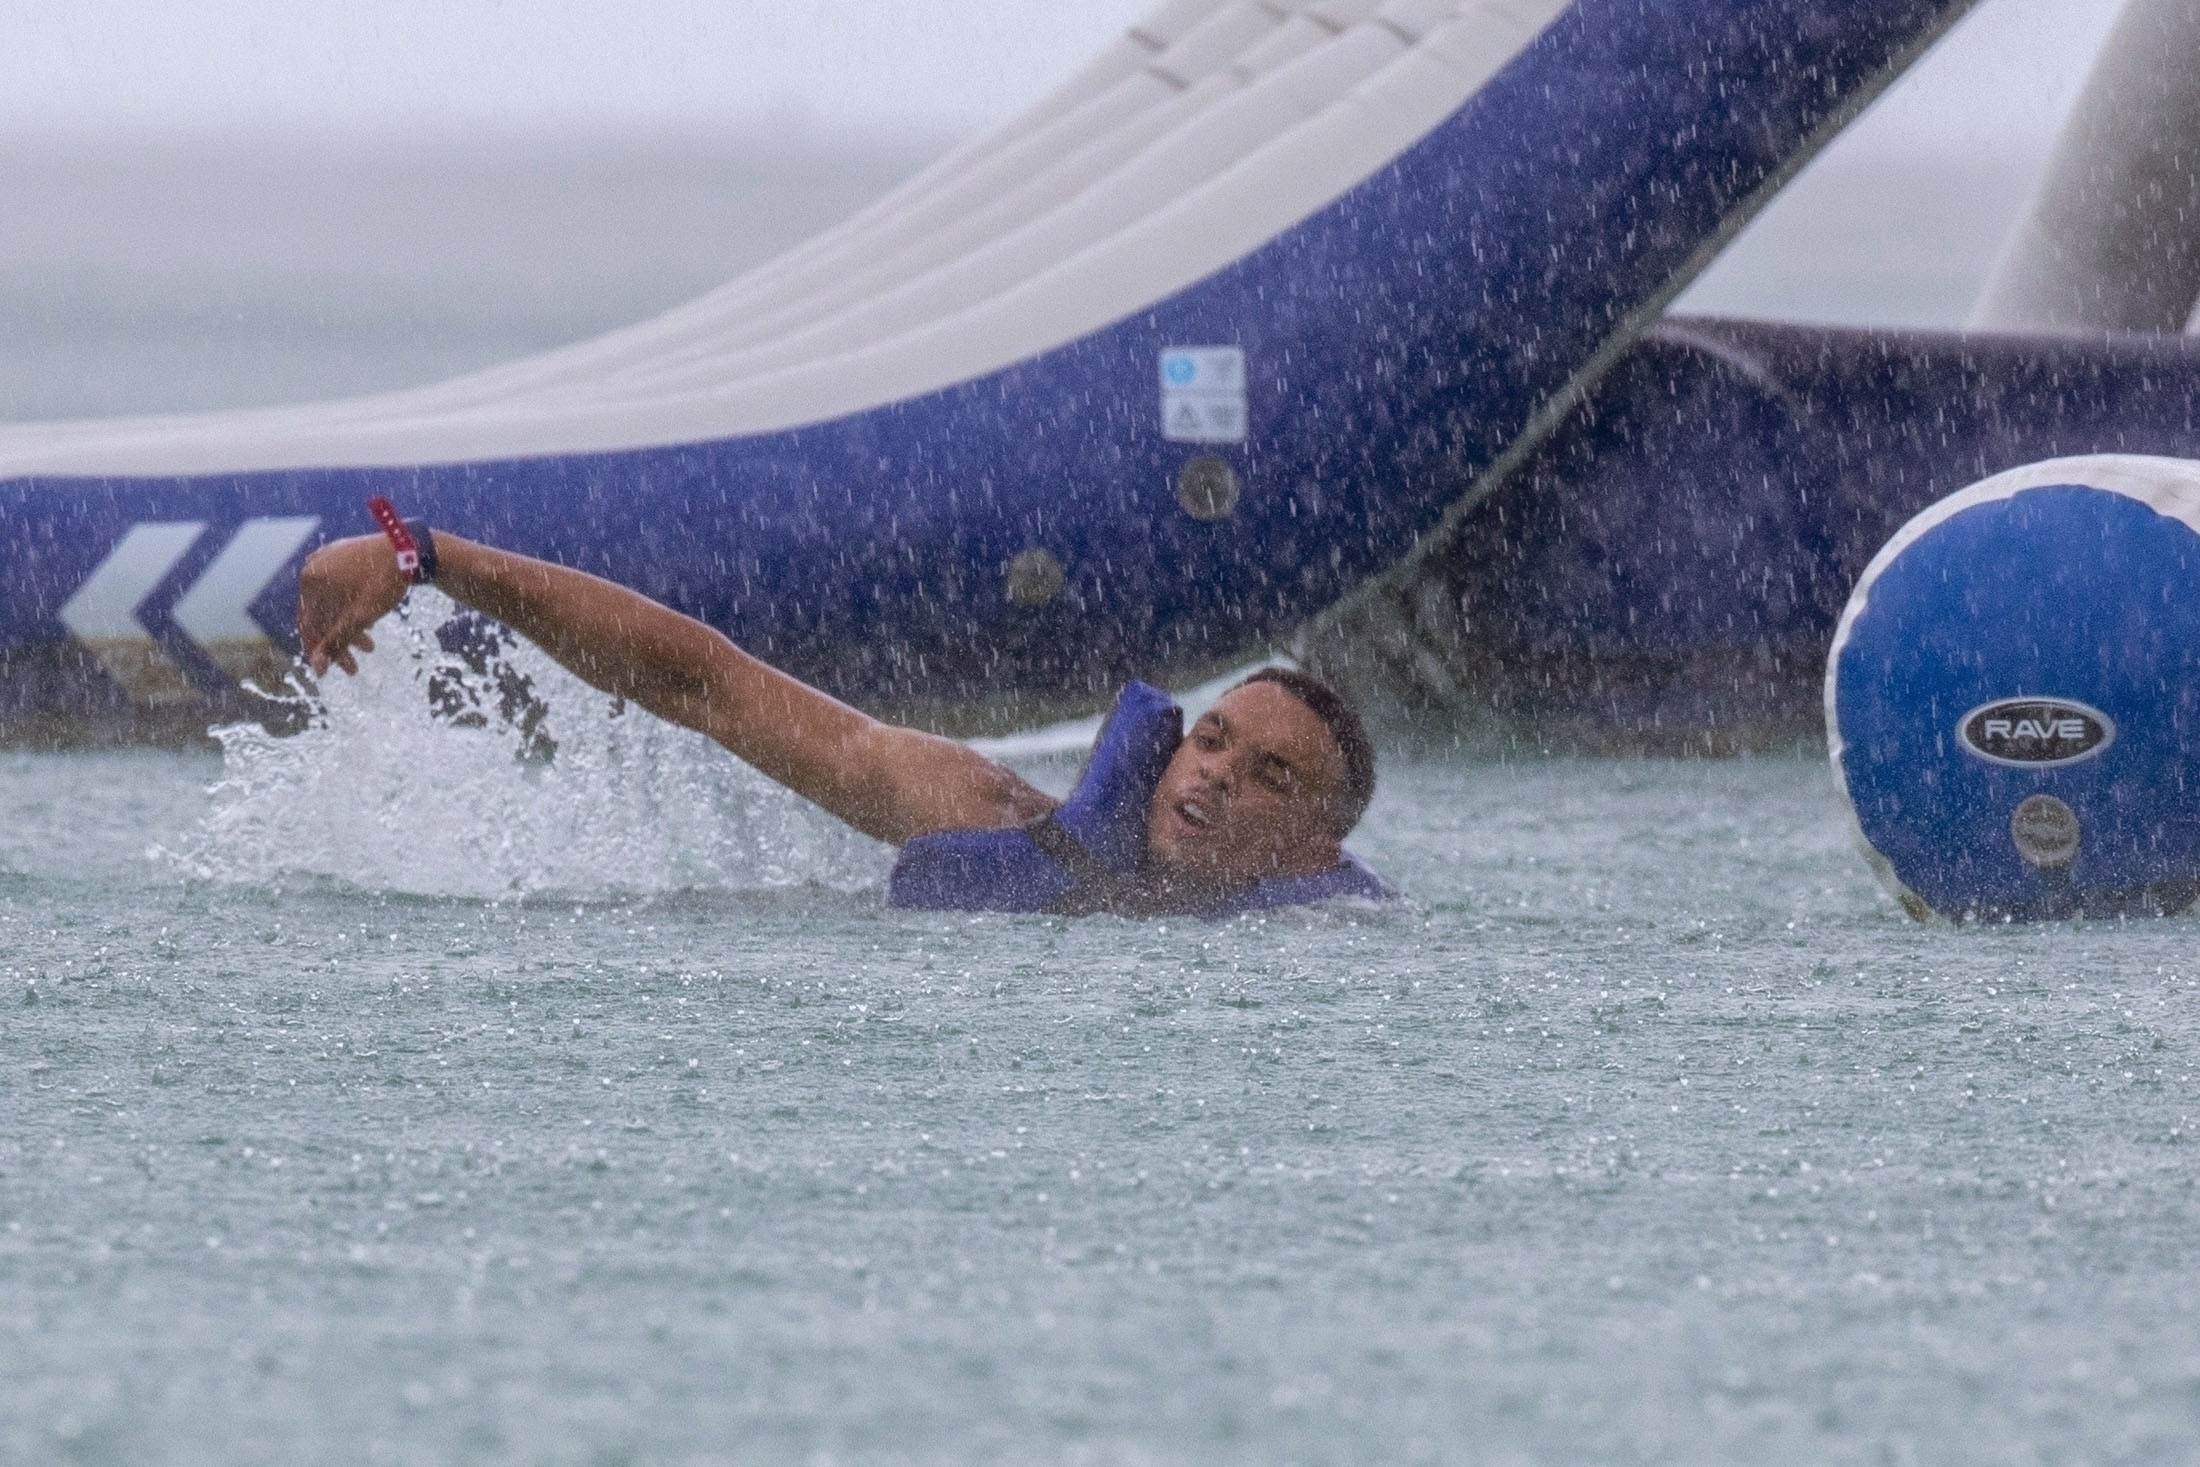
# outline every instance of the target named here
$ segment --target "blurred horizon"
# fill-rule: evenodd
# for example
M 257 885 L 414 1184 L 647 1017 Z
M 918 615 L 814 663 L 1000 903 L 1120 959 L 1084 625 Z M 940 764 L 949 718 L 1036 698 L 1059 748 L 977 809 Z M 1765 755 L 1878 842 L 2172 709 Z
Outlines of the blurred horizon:
M 0 421 L 113 416 L 309 401 L 425 383 L 611 330 L 665 310 L 804 240 L 887 190 L 950 146 L 947 137 L 702 137 L 638 128 L 620 133 L 504 139 L 265 140 L 206 135 L 156 140 L 75 137 L 63 148 L 0 137 L 0 188 L 20 207 L 0 237 Z

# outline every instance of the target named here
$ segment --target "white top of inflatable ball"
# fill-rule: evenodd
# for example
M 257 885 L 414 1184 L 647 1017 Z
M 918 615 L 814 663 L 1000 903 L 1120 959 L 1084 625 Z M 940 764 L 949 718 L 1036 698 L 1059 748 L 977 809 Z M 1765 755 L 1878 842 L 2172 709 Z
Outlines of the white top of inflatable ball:
M 1833 671 L 1855 621 L 1868 602 L 1870 590 L 1880 575 L 1919 539 L 1954 516 L 1979 505 L 2006 499 L 2027 490 L 2060 485 L 2080 485 L 2133 498 L 2200 533 L 2200 461 L 2143 455 L 2097 454 L 2050 459 L 2000 472 L 1936 502 L 1904 524 L 1867 565 L 1843 611 L 1830 648 L 1825 691 L 1829 736 L 1835 739 Z

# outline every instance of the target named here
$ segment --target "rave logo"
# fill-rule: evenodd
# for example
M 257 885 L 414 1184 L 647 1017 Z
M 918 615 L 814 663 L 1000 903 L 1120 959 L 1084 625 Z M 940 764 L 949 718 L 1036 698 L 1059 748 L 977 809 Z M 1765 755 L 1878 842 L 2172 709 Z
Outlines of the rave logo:
M 1992 763 L 2020 766 L 2060 765 L 2083 759 L 2104 750 L 2115 738 L 2114 722 L 2098 710 L 2073 700 L 2045 698 L 2010 698 L 1988 703 L 1966 714 L 1958 726 L 1959 741 L 1973 754 Z

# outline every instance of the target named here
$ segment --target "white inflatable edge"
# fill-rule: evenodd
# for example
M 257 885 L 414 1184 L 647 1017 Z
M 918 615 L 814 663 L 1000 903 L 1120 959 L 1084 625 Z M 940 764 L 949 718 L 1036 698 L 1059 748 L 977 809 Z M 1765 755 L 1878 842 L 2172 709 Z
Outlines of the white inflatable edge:
M 897 238 L 906 230 L 909 211 L 941 193 L 966 193 L 1015 174 L 1019 156 L 1052 137 L 1104 134 L 1159 100 L 1174 99 L 1181 84 L 1174 76 L 1200 77 L 1202 65 L 1227 66 L 1232 58 L 1217 40 L 1261 35 L 1277 23 L 1275 11 L 1250 0 L 1196 0 L 1174 6 L 1157 22 L 1151 17 L 1109 52 L 1111 59 L 1126 46 L 1138 54 L 1136 65 L 1100 67 L 1097 86 L 1074 87 L 979 143 L 964 146 L 851 217 L 710 292 L 643 321 L 578 342 L 429 384 L 332 402 L 252 412 L 249 420 L 291 426 L 302 416 L 329 422 L 443 415 L 479 403 L 524 396 L 539 386 L 586 381 L 609 366 L 649 359 L 665 341 L 679 343 L 761 303 L 788 297 L 821 256 Z
M 914 331 L 1040 275 L 1101 241 L 1112 239 L 1202 188 L 1267 143 L 1317 115 L 1337 98 L 1403 55 L 1406 43 L 1386 27 L 1361 25 L 1202 112 L 1197 119 L 1144 147 L 1052 209 L 967 246 L 960 253 L 898 281 L 891 274 L 853 284 L 842 301 L 805 302 L 802 321 L 767 320 L 752 330 L 738 324 L 697 351 L 574 396 L 598 402 L 643 400 L 704 388 L 863 348 L 866 343 Z
M 0 473 L 183 473 L 322 466 L 389 465 L 619 449 L 768 431 L 826 420 L 982 375 L 1100 328 L 1219 269 L 1324 206 L 1441 123 L 1544 27 L 1562 0 L 1477 0 L 1462 17 L 1445 25 L 1317 116 L 1241 160 L 1207 185 L 1133 227 L 968 310 L 865 348 L 766 376 L 643 404 L 490 415 L 465 413 L 438 420 L 334 425 L 310 422 L 240 424 L 220 418 L 163 421 L 136 435 L 115 424 L 93 442 L 75 444 L 0 434 Z
M 1207 70 L 1236 64 L 1228 44 L 1244 41 L 1257 50 L 1283 20 L 1302 8 L 1308 15 L 1357 8 L 1358 0 L 1317 0 L 1311 5 L 1262 5 L 1250 0 L 1188 0 L 1137 26 L 1124 44 L 1153 53 L 1104 89 L 1070 87 L 1037 110 L 1051 120 L 1035 127 L 1028 115 L 985 142 L 962 148 L 854 217 L 711 292 L 645 321 L 585 341 L 433 384 L 335 401 L 271 408 L 0 427 L 0 445 L 33 440 L 54 447 L 152 436 L 168 430 L 200 439 L 223 425 L 235 433 L 292 433 L 315 425 L 441 417 L 479 403 L 526 398 L 536 386 L 586 381 L 620 362 L 647 362 L 663 343 L 690 339 L 740 317 L 750 296 L 808 258 L 861 240 L 899 237 L 909 211 L 937 192 L 1017 178 L 1017 155 L 1060 135 L 1083 136 L 1124 116 L 1135 126 L 1143 108 L 1158 98 L 1171 100 Z M 1393 0 L 1393 4 L 1428 4 L 1431 0 Z
M 1881 574 L 1922 537 L 1960 513 L 2034 489 L 2074 485 L 2115 493 L 2138 501 L 2200 533 L 2200 461 L 2144 455 L 2096 454 L 2046 460 L 2000 472 L 1942 499 L 1907 521 L 1869 561 L 1841 614 L 1827 656 L 1823 696 L 1829 760 L 1852 838 L 1873 872 L 1910 916 L 1924 923 L 1943 920 L 1897 877 L 1892 867 L 1865 836 L 1846 782 L 1838 710 L 1838 668 L 1853 626 L 1868 604 L 1871 590 Z
M 674 324 L 691 314 L 710 310 L 713 302 L 735 287 L 764 282 L 849 238 L 894 227 L 894 221 L 907 207 L 994 165 L 1001 154 L 1092 109 L 1111 106 L 1110 97 L 1127 84 L 1135 86 L 1218 11 L 1244 4 L 1246 0 L 1168 0 L 1047 97 L 1000 129 L 957 147 L 852 215 L 727 283 L 647 320 L 588 340 L 389 397 L 456 389 L 558 364 Z
M 1093 108 L 1120 108 L 1121 99 L 1110 92 L 1152 84 L 1175 98 L 1175 84 L 1157 84 L 1152 70 L 1166 63 L 1197 77 L 1197 68 L 1172 48 L 1182 39 L 1201 49 L 1197 31 L 1220 9 L 1266 9 L 1250 0 L 1173 0 L 1148 17 L 1044 100 L 998 131 L 951 150 L 878 200 L 728 283 L 630 326 L 433 383 L 320 402 L 204 413 L 158 413 L 151 417 L 0 424 L 0 443 L 27 435 L 58 444 L 105 438 L 116 433 L 150 433 L 169 427 L 200 434 L 216 419 L 243 431 L 292 428 L 301 420 L 335 422 L 436 414 L 525 388 L 534 380 L 556 380 L 590 372 L 599 361 L 620 361 L 649 353 L 660 337 L 713 328 L 725 312 L 737 307 L 736 291 L 768 284 L 773 276 L 855 236 L 897 231 L 899 211 L 997 166 L 1000 155 L 1056 128 L 1083 128 Z
M 1210 129 L 1215 111 L 1237 104 L 1237 94 L 1371 18 L 1410 44 L 1455 15 L 1465 0 L 1270 0 L 1216 10 L 1123 85 L 1136 93 L 1102 96 L 997 150 L 987 165 L 877 218 L 869 229 L 835 231 L 765 267 L 647 325 L 623 349 L 610 354 L 584 343 L 553 378 L 525 367 L 473 400 L 539 402 L 603 396 L 596 385 L 612 376 L 650 378 L 675 357 L 717 355 L 735 342 L 760 344 L 775 332 L 798 331 L 816 319 L 989 245 L 1123 171 L 1126 159 L 1189 150 L 1186 141 Z M 1267 140 L 1256 132 L 1237 138 L 1237 157 Z M 1070 239 L 1076 249 L 1098 242 L 1095 234 Z M 797 364 L 802 356 L 792 352 L 775 369 Z M 1216 150 L 1210 137 L 1201 151 L 1210 157 Z
M 1159 206 L 1199 181 L 1186 176 L 1197 168 L 1210 175 L 1298 119 L 1271 103 L 1280 92 L 1314 93 L 1325 103 L 1346 88 L 1333 78 L 1326 87 L 1307 85 L 1307 70 L 1331 67 L 1369 30 L 1362 25 L 1340 35 L 1301 17 L 1282 27 L 1226 71 L 1209 76 L 1102 137 L 1064 151 L 1049 137 L 1034 142 L 1056 145 L 1055 157 L 1032 156 L 1023 182 L 987 201 L 957 198 L 953 190 L 930 203 L 908 237 L 865 259 L 836 256 L 822 262 L 829 272 L 802 295 L 714 323 L 713 329 L 585 384 L 585 392 L 600 392 L 618 381 L 621 396 L 673 372 L 690 372 L 743 350 L 773 349 L 799 358 L 798 342 L 825 323 L 846 320 L 849 312 L 881 307 L 898 292 L 909 309 L 939 314 L 940 308 L 911 301 L 913 291 L 941 300 L 936 282 L 942 273 L 985 269 L 980 261 L 1040 227 L 1080 246 Z M 1379 32 L 1394 52 L 1404 44 L 1392 30 Z M 1249 126 L 1239 119 L 1266 104 L 1261 120 Z M 1113 202 L 1113 221 L 1090 218 Z
M 1342 39 L 1328 26 L 1298 15 L 1261 38 L 1229 65 L 1145 105 L 1108 129 L 1045 130 L 997 156 L 993 163 L 900 217 L 892 237 L 868 236 L 815 258 L 777 293 L 739 302 L 673 337 L 660 338 L 652 351 L 558 385 L 559 397 L 596 395 L 613 377 L 641 383 L 685 364 L 705 362 L 743 348 L 764 349 L 944 270 L 966 268 L 971 259 L 1066 209 L 1088 208 L 1095 194 L 1138 174 L 1140 160 L 1180 152 L 1215 153 L 1223 138 L 1217 119 L 1249 94 L 1272 89 L 1274 74 L 1336 50 Z M 1242 156 L 1264 139 L 1240 138 L 1231 156 Z M 1074 245 L 1089 244 L 1103 231 L 1089 224 Z M 803 353 L 786 348 L 784 361 L 799 361 Z
M 647 359 L 656 351 L 718 328 L 723 321 L 800 299 L 804 290 L 835 281 L 853 259 L 862 259 L 910 238 L 1026 179 L 1036 160 L 1058 156 L 1067 139 L 1090 140 L 1139 124 L 1151 110 L 1176 104 L 1185 90 L 1238 64 L 1242 52 L 1260 47 L 1292 11 L 1252 0 L 1221 0 L 1204 5 L 1140 64 L 1067 104 L 1046 107 L 1044 117 L 1027 116 L 991 138 L 950 172 L 926 171 L 852 217 L 710 292 L 636 325 L 558 350 L 474 373 L 428 389 L 438 409 L 501 398 L 541 383 L 584 379 L 605 367 Z M 1134 31 L 1159 42 L 1153 27 L 1143 25 Z

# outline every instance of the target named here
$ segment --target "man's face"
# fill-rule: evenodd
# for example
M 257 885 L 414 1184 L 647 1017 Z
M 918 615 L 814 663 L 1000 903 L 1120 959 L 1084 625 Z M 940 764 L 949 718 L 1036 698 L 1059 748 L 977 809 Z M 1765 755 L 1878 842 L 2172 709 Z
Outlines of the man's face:
M 1323 721 L 1288 691 L 1273 683 L 1256 683 L 1233 689 L 1195 722 L 1167 766 L 1148 808 L 1148 850 L 1158 862 L 1206 882 L 1235 887 L 1257 879 L 1326 870 L 1341 859 L 1331 821 L 1333 804 L 1341 795 L 1345 778 L 1343 758 Z

